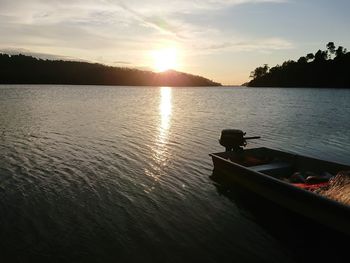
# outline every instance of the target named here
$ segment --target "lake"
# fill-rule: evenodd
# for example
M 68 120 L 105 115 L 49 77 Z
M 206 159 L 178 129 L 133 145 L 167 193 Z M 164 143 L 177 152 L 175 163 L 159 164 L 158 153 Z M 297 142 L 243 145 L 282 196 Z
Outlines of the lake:
M 298 226 L 286 224 L 286 232 L 282 236 L 279 229 L 273 229 L 250 208 L 235 195 L 234 189 L 225 190 L 210 178 L 213 168 L 209 153 L 225 150 L 217 143 L 223 128 L 240 128 L 250 136 L 262 136 L 261 140 L 252 142 L 249 146 L 265 146 L 343 163 L 350 164 L 350 89 L 316 89 L 219 87 L 202 88 L 79 86 L 22 85 L 14 86 L 0 85 L 0 257 L 1 261 L 24 262 L 31 260 L 44 260 L 52 262 L 118 262 L 298 262 L 319 253 L 312 244 L 304 243 L 303 232 L 297 237 Z M 334 240 L 326 240 L 321 243 L 332 244 Z

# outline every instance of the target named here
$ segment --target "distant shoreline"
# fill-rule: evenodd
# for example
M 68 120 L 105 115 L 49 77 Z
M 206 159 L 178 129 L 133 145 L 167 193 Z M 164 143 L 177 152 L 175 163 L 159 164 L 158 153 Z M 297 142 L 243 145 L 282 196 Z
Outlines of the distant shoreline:
M 222 84 L 203 77 L 181 72 L 170 70 L 158 73 L 150 71 L 127 68 L 107 66 L 100 64 L 74 61 L 52 60 L 46 60 L 38 59 L 30 56 L 20 55 L 9 55 L 0 53 L 0 84 L 29 84 L 38 85 L 42 84 L 53 85 L 95 85 L 118 86 L 162 86 L 183 87 L 187 86 L 200 87 L 222 86 Z
M 290 60 L 286 61 L 281 65 L 277 65 L 271 68 L 266 64 L 255 69 L 250 76 L 252 80 L 243 84 L 250 87 L 293 87 L 297 88 L 301 87 L 320 88 L 350 88 L 350 76 L 349 72 L 350 64 L 350 52 L 347 52 L 347 49 L 341 46 L 336 47 L 333 42 L 329 42 L 326 46 L 328 50 L 318 50 L 315 54 L 311 53 L 301 57 L 296 61 Z
M 177 86 L 161 85 L 155 86 L 157 85 L 124 85 L 104 84 L 73 84 L 47 83 L 0 83 L 0 86 L 26 86 L 24 85 L 31 86 L 46 86 L 50 85 L 55 86 L 99 86 L 104 87 L 102 86 L 109 87 L 136 87 L 134 88 L 142 87 L 159 88 L 163 87 L 178 88 L 206 88 L 221 87 L 219 88 L 226 87 L 241 87 L 239 86 L 225 86 L 221 85 L 213 86 Z

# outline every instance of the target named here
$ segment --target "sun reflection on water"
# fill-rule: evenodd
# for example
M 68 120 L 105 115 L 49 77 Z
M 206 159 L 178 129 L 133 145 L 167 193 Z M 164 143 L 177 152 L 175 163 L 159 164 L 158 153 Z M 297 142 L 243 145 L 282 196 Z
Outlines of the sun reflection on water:
M 155 144 L 152 150 L 152 156 L 153 162 L 150 163 L 150 168 L 145 168 L 145 174 L 153 179 L 153 185 L 145 188 L 144 192 L 149 193 L 155 189 L 155 183 L 158 182 L 164 173 L 164 167 L 168 164 L 169 154 L 167 147 L 169 129 L 171 125 L 172 103 L 172 89 L 169 87 L 160 87 L 160 94 L 159 111 L 158 132 L 155 138 Z
M 166 142 L 168 130 L 169 130 L 171 115 L 171 103 L 172 91 L 170 87 L 162 87 L 160 91 L 160 100 L 159 111 L 161 119 L 160 118 L 159 135 L 159 142 L 164 143 Z

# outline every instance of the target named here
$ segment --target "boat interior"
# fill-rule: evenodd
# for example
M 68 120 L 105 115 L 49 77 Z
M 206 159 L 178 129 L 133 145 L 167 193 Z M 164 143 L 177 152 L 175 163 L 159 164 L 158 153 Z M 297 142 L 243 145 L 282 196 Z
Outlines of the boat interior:
M 280 179 L 289 178 L 297 172 L 302 173 L 324 174 L 325 172 L 330 175 L 336 175 L 339 171 L 350 169 L 347 166 L 298 155 L 284 152 L 263 147 L 260 148 L 248 149 L 241 151 L 236 151 L 224 152 L 217 154 L 221 157 L 239 165 L 247 167 L 252 170 L 258 172 Z
M 233 164 L 247 167 L 249 170 L 261 173 L 291 184 L 296 187 L 316 193 L 344 204 L 350 206 L 350 166 L 326 161 L 285 152 L 262 147 L 262 148 L 247 149 L 240 151 L 230 151 L 214 154 L 212 154 L 229 161 Z

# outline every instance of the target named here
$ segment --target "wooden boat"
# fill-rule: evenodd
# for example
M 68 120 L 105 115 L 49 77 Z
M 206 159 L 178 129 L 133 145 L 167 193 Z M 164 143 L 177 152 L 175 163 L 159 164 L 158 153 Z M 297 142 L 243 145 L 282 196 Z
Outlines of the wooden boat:
M 215 171 L 223 175 L 231 181 L 242 186 L 246 189 L 255 193 L 286 208 L 310 219 L 343 233 L 350 235 L 350 206 L 323 196 L 312 191 L 301 188 L 287 181 L 286 178 L 288 178 L 296 172 L 311 172 L 315 174 L 319 174 L 325 172 L 334 176 L 340 171 L 350 171 L 350 166 L 308 157 L 263 147 L 259 148 L 243 149 L 248 138 L 244 138 L 244 133 L 238 130 L 224 130 L 219 143 L 226 147 L 227 152 L 213 153 L 209 155 L 212 157 Z

